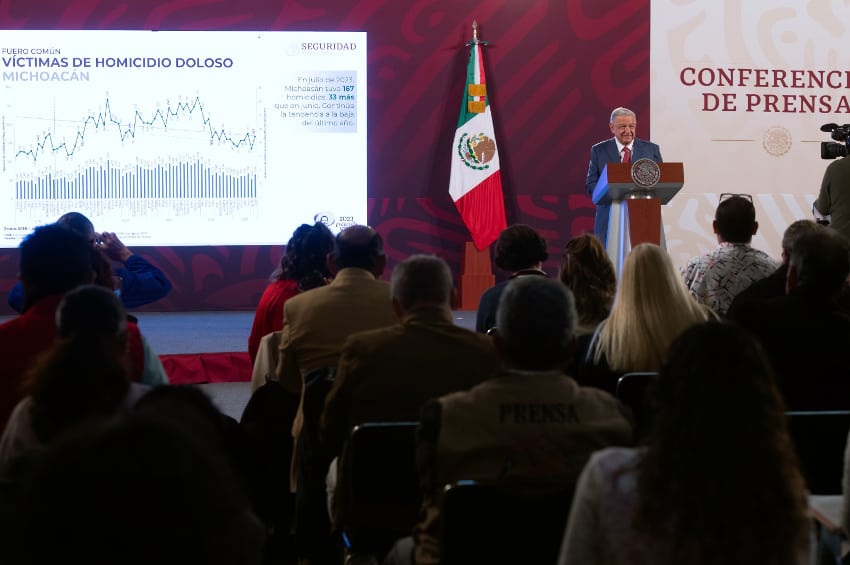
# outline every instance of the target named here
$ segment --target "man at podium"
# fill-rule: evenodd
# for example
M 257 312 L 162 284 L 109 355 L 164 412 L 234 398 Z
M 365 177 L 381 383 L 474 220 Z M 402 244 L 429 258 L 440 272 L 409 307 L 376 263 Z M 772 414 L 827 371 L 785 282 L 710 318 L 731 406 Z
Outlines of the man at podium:
M 640 159 L 648 158 L 658 163 L 662 162 L 662 158 L 658 144 L 635 138 L 636 124 L 636 116 L 634 112 L 624 107 L 618 107 L 611 112 L 609 127 L 614 137 L 596 144 L 592 146 L 586 181 L 586 190 L 591 197 L 601 174 L 607 164 L 613 162 L 631 163 Z M 607 248 L 607 236 L 610 205 L 599 204 L 596 209 L 594 233 Z

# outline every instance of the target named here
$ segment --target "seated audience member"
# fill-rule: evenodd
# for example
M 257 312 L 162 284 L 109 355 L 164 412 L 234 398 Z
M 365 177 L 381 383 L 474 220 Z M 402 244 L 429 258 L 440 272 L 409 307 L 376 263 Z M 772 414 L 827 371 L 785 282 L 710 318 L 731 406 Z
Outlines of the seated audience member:
M 306 376 L 315 370 L 335 369 L 345 340 L 354 333 L 392 325 L 397 322 L 390 298 L 390 284 L 378 279 L 384 269 L 386 261 L 381 236 L 368 226 L 355 225 L 345 229 L 335 238 L 334 249 L 328 258 L 328 266 L 334 277 L 330 284 L 294 296 L 284 303 L 284 317 L 277 374 L 279 383 L 287 393 L 301 396 L 301 402 L 291 427 L 294 443 L 290 488 L 296 495 L 296 541 L 300 558 L 321 560 L 331 557 L 325 553 L 332 550 L 327 539 L 329 524 L 326 508 L 325 481 L 328 466 L 316 449 L 316 458 L 302 460 L 302 442 L 317 440 L 321 405 L 306 423 L 307 430 L 316 433 L 301 434 L 305 424 Z M 321 402 L 327 378 L 321 378 L 317 387 L 320 395 L 310 394 L 310 404 Z M 311 469 L 309 473 L 301 472 L 302 467 Z
M 685 284 L 699 303 L 709 307 L 720 316 L 725 316 L 730 305 L 735 296 L 754 282 L 767 277 L 779 267 L 778 263 L 765 253 L 751 247 L 750 243 L 758 228 L 758 224 L 755 220 L 755 209 L 750 195 L 722 194 L 715 215 L 713 226 L 719 245 L 717 249 L 705 255 L 692 258 L 682 271 Z
M 143 565 L 158 564 L 261 565 L 265 534 L 222 452 L 172 421 L 151 414 L 129 413 L 109 422 L 90 425 L 66 435 L 45 450 L 32 451 L 5 468 L 0 485 L 0 561 L 6 565 L 33 565 L 43 563 L 67 563 Z
M 511 274 L 508 280 L 527 275 L 548 276 L 542 269 L 543 263 L 548 257 L 547 244 L 541 235 L 530 226 L 523 224 L 514 224 L 502 231 L 496 241 L 494 261 L 497 267 Z M 496 312 L 500 297 L 509 281 L 502 281 L 484 292 L 480 299 L 477 311 L 476 322 L 476 332 L 485 333 L 495 326 Z
M 465 480 L 521 485 L 573 485 L 592 451 L 611 445 L 629 445 L 633 432 L 616 399 L 603 391 L 581 387 L 561 371 L 572 347 L 576 313 L 571 292 L 559 282 L 542 277 L 521 277 L 510 282 L 501 297 L 494 340 L 508 370 L 466 391 L 453 393 L 429 402 L 423 409 L 417 454 L 424 493 L 422 521 L 415 527 L 413 541 L 408 538 L 397 543 L 385 562 L 410 562 L 412 545 L 416 564 L 439 563 L 439 507 L 444 484 Z
M 654 425 L 646 448 L 608 448 L 592 455 L 578 482 L 558 565 L 632 564 L 747 565 L 751 564 L 794 565 L 808 564 L 809 520 L 807 515 L 805 486 L 787 429 L 784 404 L 774 382 L 772 370 L 755 340 L 746 332 L 730 324 L 713 322 L 690 327 L 674 342 L 652 393 L 655 406 Z
M 628 372 L 654 372 L 659 370 L 670 343 L 685 329 L 714 316 L 710 311 L 696 302 L 688 293 L 676 271 L 667 252 L 656 245 L 646 243 L 635 246 L 626 258 L 610 315 L 598 328 L 586 351 L 582 354 L 583 364 L 579 379 L 581 384 L 600 388 L 614 394 L 619 377 Z
M 248 342 L 248 350 L 252 365 L 257 357 L 260 341 L 265 336 L 272 332 L 281 330 L 283 326 L 283 306 L 286 301 L 300 292 L 324 285 L 331 275 L 327 267 L 327 254 L 333 250 L 333 235 L 324 223 L 317 222 L 312 226 L 303 224 L 296 229 L 286 246 L 278 268 L 271 274 L 271 282 L 266 288 L 258 304 Z
M 797 239 L 803 235 L 826 228 L 811 220 L 798 220 L 789 225 L 783 235 L 782 242 L 781 265 L 770 275 L 753 283 L 735 296 L 727 312 L 727 316 L 734 317 L 734 310 L 743 303 L 757 300 L 770 299 L 785 296 L 788 265 L 792 248 Z
M 744 304 L 735 308 L 733 320 L 753 332 L 760 342 L 772 364 L 778 380 L 779 387 L 790 410 L 850 409 L 850 358 L 847 354 L 847 346 L 850 341 L 850 317 L 839 309 L 838 300 L 845 288 L 850 270 L 850 247 L 844 237 L 831 229 L 822 229 L 800 236 L 792 247 L 787 273 L 786 296 Z
M 65 226 L 79 234 L 107 256 L 111 260 L 122 265 L 114 269 L 111 286 L 120 296 L 125 307 L 129 309 L 156 301 L 166 296 L 172 288 L 171 283 L 162 271 L 143 258 L 132 253 L 115 234 L 110 232 L 96 233 L 90 219 L 77 212 L 70 212 L 59 218 L 56 223 Z M 17 313 L 22 311 L 25 299 L 25 288 L 19 283 L 8 294 L 8 303 Z
M 849 432 L 845 447 L 842 486 L 843 497 L 842 506 L 841 525 L 845 533 L 850 531 L 850 434 Z
M 127 315 L 127 357 L 129 364 L 129 377 L 131 381 L 150 386 L 157 386 L 169 383 L 169 379 L 160 358 L 154 351 L 145 337 L 140 333 L 135 316 Z M 95 272 L 93 283 L 114 293 L 112 269 L 107 258 L 103 252 L 92 246 L 91 251 L 92 264 Z
M 576 337 L 591 334 L 599 324 L 608 317 L 616 291 L 617 280 L 613 264 L 601 243 L 593 234 L 586 233 L 570 240 L 564 248 L 562 264 L 559 270 L 559 278 L 572 292 L 575 298 L 578 320 L 576 330 Z
M 20 451 L 51 442 L 63 433 L 89 420 L 107 418 L 130 406 L 145 393 L 148 387 L 130 382 L 126 360 L 128 326 L 123 306 L 117 296 L 111 291 L 95 285 L 83 285 L 67 293 L 56 310 L 57 338 L 51 347 L 37 358 L 29 371 L 26 384 L 31 393 L 15 406 L 0 440 L 0 463 L 4 462 Z
M 392 303 L 399 319 L 399 324 L 352 335 L 344 345 L 333 386 L 327 397 L 321 420 L 323 444 L 329 457 L 337 457 L 344 452 L 345 441 L 355 425 L 368 422 L 403 421 L 418 420 L 422 406 L 427 400 L 458 390 L 465 390 L 491 376 L 501 367 L 490 337 L 454 325 L 450 303 L 454 294 L 452 274 L 446 262 L 436 256 L 414 255 L 395 266 L 391 280 Z M 342 486 L 337 500 L 345 501 Z M 343 456 L 339 472 L 341 476 L 345 467 Z M 335 477 L 331 476 L 328 481 L 335 482 Z
M 290 298 L 284 305 L 284 320 L 277 374 L 281 385 L 287 392 L 302 394 L 304 375 L 315 369 L 337 365 L 345 339 L 353 333 L 394 325 L 397 319 L 392 307 L 390 284 L 377 278 L 383 273 L 386 262 L 380 235 L 369 227 L 356 225 L 343 230 L 335 239 L 334 248 L 329 258 L 329 267 L 334 277 L 330 284 Z M 293 426 L 293 436 L 297 438 L 300 424 L 298 417 Z
M 239 478 L 243 478 L 243 454 L 244 448 L 241 430 L 238 423 L 234 418 L 223 413 L 204 390 L 194 385 L 172 385 L 156 387 L 145 394 L 134 405 L 132 409 L 135 413 L 149 414 L 159 419 L 164 419 L 174 423 L 199 440 L 211 443 L 211 447 L 224 453 L 233 470 Z
M 24 376 L 36 357 L 52 345 L 56 334 L 56 309 L 66 292 L 82 284 L 91 283 L 94 278 L 91 248 L 86 240 L 65 227 L 57 225 L 40 226 L 20 244 L 19 275 L 26 293 L 23 314 L 0 325 L 0 357 L 3 361 L 0 365 L 0 429 L 4 428 L 13 408 L 27 393 L 24 386 Z

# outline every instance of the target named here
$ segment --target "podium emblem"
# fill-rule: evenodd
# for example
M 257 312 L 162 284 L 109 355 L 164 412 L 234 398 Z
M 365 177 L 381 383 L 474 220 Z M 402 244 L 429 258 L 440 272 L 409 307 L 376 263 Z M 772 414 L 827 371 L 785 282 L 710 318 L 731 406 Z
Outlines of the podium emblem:
M 650 188 L 656 185 L 660 178 L 660 169 L 658 164 L 653 160 L 646 158 L 642 158 L 633 163 L 631 169 L 631 175 L 632 179 L 636 185 L 642 188 Z

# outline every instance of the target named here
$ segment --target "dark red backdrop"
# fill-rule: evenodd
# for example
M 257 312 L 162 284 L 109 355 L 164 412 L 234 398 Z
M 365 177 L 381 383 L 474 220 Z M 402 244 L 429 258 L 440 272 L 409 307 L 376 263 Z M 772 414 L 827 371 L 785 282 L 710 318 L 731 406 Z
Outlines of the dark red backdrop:
M 608 136 L 607 115 L 614 106 L 625 105 L 638 112 L 640 137 L 649 138 L 649 0 L 408 0 L 298 0 L 0 0 L 0 29 L 109 29 L 352 30 L 368 32 L 369 223 L 385 237 L 390 265 L 415 252 L 437 253 L 458 269 L 467 233 L 447 193 L 451 143 L 461 100 L 472 20 L 479 20 L 481 37 L 490 42 L 485 58 L 509 221 L 534 225 L 550 242 L 547 270 L 556 271 L 562 246 L 574 235 L 592 229 L 593 205 L 583 190 L 590 145 Z M 162 247 L 133 249 L 159 265 L 171 277 L 175 288 L 168 298 L 146 308 L 150 310 L 253 309 L 282 248 L 249 246 L 244 247 Z M 0 249 L 0 313 L 9 313 L 4 299 L 16 276 L 17 251 Z M 295 226 L 281 226 L 280 241 L 285 243 Z

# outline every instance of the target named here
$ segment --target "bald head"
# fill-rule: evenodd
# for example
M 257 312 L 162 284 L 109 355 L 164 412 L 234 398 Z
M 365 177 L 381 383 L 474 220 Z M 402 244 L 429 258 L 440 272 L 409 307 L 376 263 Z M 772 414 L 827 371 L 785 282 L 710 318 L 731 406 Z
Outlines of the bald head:
M 404 311 L 408 311 L 418 306 L 436 306 L 450 310 L 453 293 L 453 279 L 451 271 L 447 263 L 442 259 L 433 255 L 415 254 L 397 264 L 393 270 L 391 280 L 391 294 L 394 301 Z
M 347 268 L 358 268 L 367 270 L 373 273 L 376 277 L 381 275 L 385 266 L 385 258 L 382 239 L 376 231 L 367 226 L 353 225 L 343 230 L 336 238 L 330 260 L 335 271 Z

